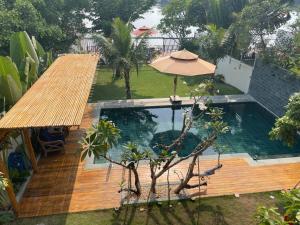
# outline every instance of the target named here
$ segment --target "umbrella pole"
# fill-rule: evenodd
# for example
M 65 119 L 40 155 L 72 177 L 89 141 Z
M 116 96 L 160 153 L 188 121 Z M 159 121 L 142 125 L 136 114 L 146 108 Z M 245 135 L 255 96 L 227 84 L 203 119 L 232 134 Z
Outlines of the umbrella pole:
M 175 122 L 175 111 L 173 107 L 172 109 L 172 129 L 174 132 L 175 124 L 174 125 Z
M 173 91 L 174 100 L 175 102 L 176 92 L 177 86 L 178 76 L 176 75 L 174 79 L 174 93 Z

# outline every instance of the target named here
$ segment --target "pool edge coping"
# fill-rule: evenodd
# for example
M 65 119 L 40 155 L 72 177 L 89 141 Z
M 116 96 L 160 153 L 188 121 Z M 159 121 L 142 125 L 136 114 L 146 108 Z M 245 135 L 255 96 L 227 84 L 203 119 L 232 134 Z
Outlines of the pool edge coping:
M 148 107 L 171 106 L 172 104 L 168 98 L 153 98 L 151 99 L 141 99 L 119 100 L 113 100 L 99 101 L 96 103 L 89 103 L 94 107 L 93 113 L 93 117 L 92 124 L 98 123 L 100 116 L 101 109 L 110 108 L 118 108 L 133 107 L 131 108 L 140 107 Z M 232 154 L 225 154 L 221 155 L 221 159 L 238 158 L 243 159 L 251 166 L 263 166 L 283 164 L 300 163 L 300 157 L 291 157 L 271 159 L 262 159 L 256 160 L 251 157 L 248 153 L 234 153 Z M 203 97 L 209 97 L 212 101 L 212 102 L 217 104 L 224 103 L 236 103 L 251 102 L 255 102 L 262 106 L 262 104 L 257 101 L 250 95 L 246 94 L 240 95 L 229 95 L 207 96 Z M 86 158 L 84 168 L 86 170 L 92 170 L 96 169 L 107 168 L 114 165 L 108 163 L 94 164 L 94 156 Z M 180 97 L 182 101 L 182 105 L 189 105 L 193 103 L 193 100 L 189 97 Z M 204 156 L 200 156 L 200 160 L 212 160 L 216 158 L 216 155 L 208 155 Z

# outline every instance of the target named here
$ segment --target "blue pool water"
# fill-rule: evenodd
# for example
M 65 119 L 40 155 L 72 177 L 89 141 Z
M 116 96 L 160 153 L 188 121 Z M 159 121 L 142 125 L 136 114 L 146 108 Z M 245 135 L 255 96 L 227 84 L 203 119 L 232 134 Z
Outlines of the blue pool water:
M 291 149 L 278 141 L 270 141 L 268 134 L 274 124 L 275 118 L 272 114 L 267 111 L 257 103 L 233 103 L 231 104 L 218 104 L 213 106 L 223 108 L 224 113 L 224 120 L 230 127 L 230 132 L 218 137 L 218 145 L 226 146 L 226 153 L 247 153 L 254 158 L 260 159 L 273 158 L 278 158 L 296 156 L 300 156 L 300 144 Z M 109 154 L 115 159 L 119 159 L 124 145 L 130 141 L 136 143 L 142 149 L 152 149 L 155 154 L 160 150 L 155 147 L 158 144 L 169 144 L 179 135 L 182 125 L 184 109 L 191 107 L 189 105 L 175 110 L 170 107 L 140 108 L 129 108 L 107 109 L 102 109 L 100 118 L 113 121 L 121 131 L 121 138 L 119 141 L 119 145 L 110 150 Z M 182 156 L 187 155 L 201 140 L 207 133 L 203 126 L 203 118 L 198 124 L 198 126 L 191 129 L 183 145 L 179 155 Z M 204 152 L 204 155 L 209 155 L 216 154 L 214 148 L 212 147 Z M 95 163 L 103 163 L 103 160 L 95 160 Z

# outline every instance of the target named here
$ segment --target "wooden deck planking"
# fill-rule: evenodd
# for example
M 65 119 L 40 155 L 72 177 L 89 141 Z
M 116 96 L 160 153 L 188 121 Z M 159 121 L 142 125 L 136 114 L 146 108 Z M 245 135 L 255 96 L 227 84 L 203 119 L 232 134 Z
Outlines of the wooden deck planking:
M 108 176 L 108 169 L 106 168 L 91 170 L 86 170 L 83 163 L 80 162 L 78 151 L 79 147 L 78 141 L 83 134 L 86 128 L 90 127 L 92 119 L 93 107 L 87 107 L 85 111 L 82 123 L 79 130 L 73 129 L 68 137 L 65 154 L 53 154 L 46 158 L 42 158 L 39 162 L 39 172 L 34 174 L 21 201 L 21 217 L 27 217 L 47 215 L 70 212 L 75 212 L 118 207 L 120 203 L 119 184 L 122 178 L 123 168 L 116 166 L 113 167 Z M 238 193 L 242 194 L 247 193 L 278 190 L 292 188 L 300 179 L 300 164 L 298 163 L 273 165 L 269 166 L 251 166 L 242 158 L 231 158 L 222 160 L 223 168 L 210 178 L 206 196 L 214 196 Z M 141 172 L 141 182 L 145 184 L 150 182 L 149 169 L 146 165 L 141 165 L 139 169 Z M 215 165 L 216 160 L 206 160 L 201 162 L 201 171 Z M 178 165 L 174 170 L 185 172 L 187 168 L 187 161 Z M 170 180 L 178 182 L 178 178 L 172 170 L 170 173 Z M 162 177 L 158 182 L 166 182 L 166 178 Z M 127 178 L 127 172 L 124 177 Z M 197 182 L 196 178 L 193 182 Z

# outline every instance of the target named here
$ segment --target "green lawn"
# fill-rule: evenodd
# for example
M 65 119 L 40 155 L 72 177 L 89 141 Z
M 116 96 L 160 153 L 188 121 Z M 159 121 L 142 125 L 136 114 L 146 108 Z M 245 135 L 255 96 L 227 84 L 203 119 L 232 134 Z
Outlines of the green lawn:
M 148 66 L 144 66 L 141 70 L 138 76 L 134 70 L 131 74 L 131 79 L 132 97 L 136 99 L 147 98 L 154 98 L 167 97 L 171 95 L 173 91 L 173 76 L 160 73 Z M 108 100 L 125 99 L 124 79 L 113 81 L 112 76 L 112 70 L 105 68 L 98 70 L 97 75 L 97 79 L 92 96 L 92 103 L 101 100 Z M 190 90 L 194 88 L 205 79 L 208 77 L 201 77 L 187 78 L 183 77 L 178 80 L 177 94 L 182 97 L 187 96 L 190 92 Z M 242 92 L 237 89 L 229 85 L 222 83 L 217 83 L 217 87 L 220 91 L 220 95 L 229 94 L 239 94 Z M 187 85 L 183 83 L 184 80 L 187 84 Z
M 274 206 L 277 204 L 278 192 L 274 193 L 264 193 L 241 195 L 239 199 L 232 196 L 205 198 L 193 201 L 188 201 L 172 202 L 173 207 L 169 208 L 166 203 L 160 206 L 156 204 L 148 207 L 143 205 L 135 206 L 127 206 L 117 212 L 113 209 L 107 210 L 68 214 L 57 215 L 30 219 L 21 219 L 8 224 L 13 225 L 71 225 L 133 225 L 197 225 L 251 225 L 256 224 L 254 216 L 257 206 L 261 205 Z M 270 195 L 275 196 L 275 199 L 271 199 Z M 140 211 L 142 207 L 145 211 Z

